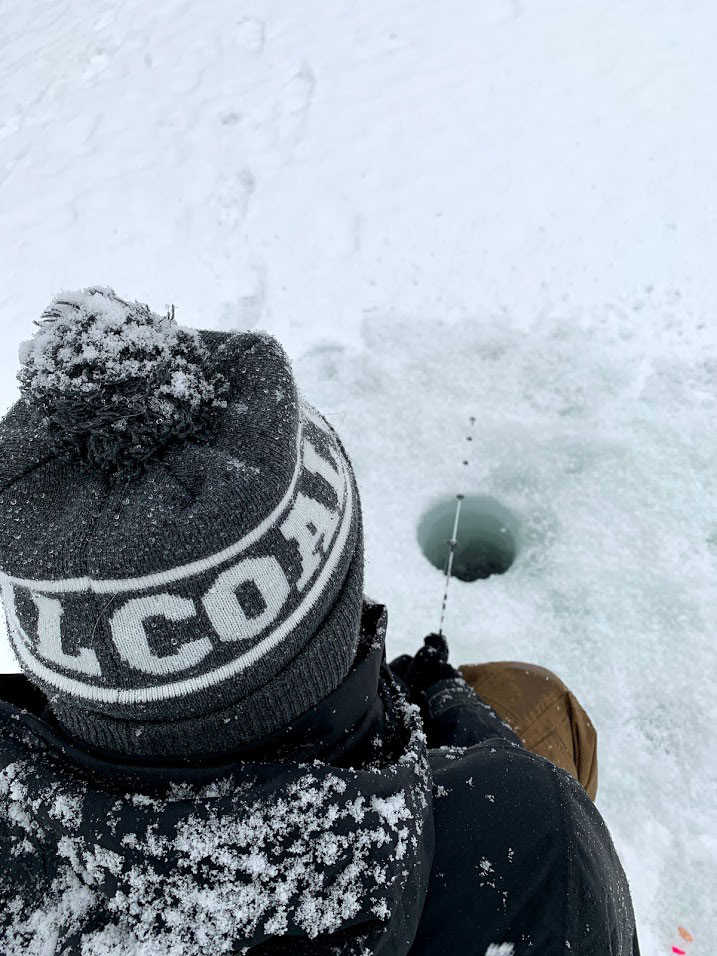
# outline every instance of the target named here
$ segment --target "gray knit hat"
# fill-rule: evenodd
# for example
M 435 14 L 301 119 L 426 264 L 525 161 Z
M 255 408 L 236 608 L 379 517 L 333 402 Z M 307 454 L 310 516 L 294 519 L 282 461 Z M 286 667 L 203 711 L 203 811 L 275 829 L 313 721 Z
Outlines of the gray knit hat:
M 299 397 L 287 358 L 277 341 L 263 333 L 199 332 L 176 325 L 173 314 L 161 316 L 106 289 L 92 288 L 57 296 L 43 315 L 37 334 L 21 348 L 21 398 L 0 423 L 0 586 L 11 642 L 23 671 L 48 694 L 54 715 L 71 734 L 94 746 L 130 755 L 188 755 L 229 749 L 281 728 L 330 693 L 348 673 L 356 653 L 362 601 L 363 559 L 359 500 L 351 467 L 340 441 L 326 420 Z

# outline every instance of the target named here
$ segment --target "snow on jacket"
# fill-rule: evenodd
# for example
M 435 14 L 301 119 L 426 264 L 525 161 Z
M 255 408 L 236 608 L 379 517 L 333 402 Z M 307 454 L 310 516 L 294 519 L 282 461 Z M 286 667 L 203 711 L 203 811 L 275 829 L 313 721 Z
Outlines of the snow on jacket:
M 519 746 L 509 729 L 458 680 L 432 687 L 425 722 L 401 694 L 383 658 L 386 611 L 367 604 L 360 653 L 353 671 L 336 691 L 284 733 L 226 759 L 209 756 L 202 766 L 129 764 L 75 746 L 51 719 L 43 696 L 20 675 L 0 679 L 0 951 L 6 956 L 207 956 L 218 953 L 415 956 L 449 954 L 579 954 L 583 956 L 634 956 L 638 953 L 627 883 L 602 819 L 582 788 L 567 774 Z

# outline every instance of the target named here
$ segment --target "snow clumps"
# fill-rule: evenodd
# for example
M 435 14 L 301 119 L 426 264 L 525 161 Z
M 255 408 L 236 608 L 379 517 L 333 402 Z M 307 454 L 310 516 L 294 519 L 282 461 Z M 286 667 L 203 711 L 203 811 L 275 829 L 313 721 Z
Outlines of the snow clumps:
M 106 471 L 134 470 L 169 442 L 197 437 L 210 427 L 213 410 L 225 406 L 226 381 L 209 367 L 208 354 L 196 331 L 176 325 L 172 311 L 160 316 L 141 303 L 124 301 L 110 288 L 92 287 L 56 296 L 43 313 L 34 337 L 20 346 L 21 369 L 18 375 L 23 398 L 45 418 L 50 445 L 71 450 L 81 461 Z

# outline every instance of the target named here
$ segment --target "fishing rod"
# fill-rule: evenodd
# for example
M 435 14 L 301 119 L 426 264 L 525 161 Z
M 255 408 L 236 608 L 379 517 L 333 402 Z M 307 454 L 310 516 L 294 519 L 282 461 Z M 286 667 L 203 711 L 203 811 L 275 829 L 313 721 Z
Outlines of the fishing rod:
M 443 625 L 447 603 L 449 583 L 451 578 L 455 551 L 458 541 L 458 529 L 462 502 L 464 498 L 464 494 L 457 494 L 456 497 L 457 502 L 453 528 L 451 538 L 445 541 L 449 546 L 449 551 L 446 562 L 445 581 L 445 586 L 442 605 L 439 632 L 439 636 L 443 636 Z
M 446 612 L 449 584 L 452 574 L 455 551 L 458 544 L 458 532 L 462 502 L 466 496 L 458 492 L 456 495 L 456 509 L 451 537 L 444 542 L 449 545 L 449 548 L 444 572 L 445 574 L 445 582 L 438 635 L 443 637 L 443 626 Z M 471 433 L 476 420 L 475 416 L 470 416 L 469 421 L 470 421 Z M 473 438 L 472 433 L 466 436 L 467 442 L 472 442 Z M 469 460 L 465 459 L 462 462 L 464 466 L 469 466 Z

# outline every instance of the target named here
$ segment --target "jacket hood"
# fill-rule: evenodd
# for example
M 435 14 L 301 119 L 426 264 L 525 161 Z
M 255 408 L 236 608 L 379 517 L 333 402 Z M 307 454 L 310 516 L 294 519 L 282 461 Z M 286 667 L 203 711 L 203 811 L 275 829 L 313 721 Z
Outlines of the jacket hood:
M 431 778 L 420 716 L 403 698 L 385 667 L 378 687 L 386 715 L 383 740 L 375 741 L 374 756 L 357 766 L 343 766 L 341 761 L 243 761 L 220 771 L 118 767 L 98 761 L 84 765 L 43 720 L 6 702 L 0 706 L 0 943 L 4 954 L 78 954 L 82 956 L 185 956 L 218 953 L 405 954 L 411 946 L 425 898 L 433 852 Z

